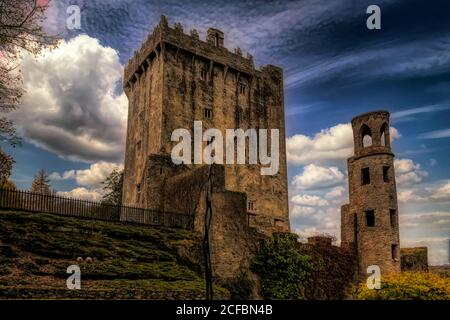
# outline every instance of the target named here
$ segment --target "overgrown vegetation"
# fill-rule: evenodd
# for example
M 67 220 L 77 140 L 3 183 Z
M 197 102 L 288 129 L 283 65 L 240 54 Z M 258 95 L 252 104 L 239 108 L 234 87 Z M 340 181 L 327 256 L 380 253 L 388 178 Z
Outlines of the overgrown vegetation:
M 86 220 L 40 213 L 10 212 L 0 211 L 0 298 L 109 298 L 194 299 L 203 298 L 205 285 L 200 268 L 186 259 L 180 252 L 190 250 L 198 245 L 201 240 L 198 234 L 191 231 L 182 229 L 142 227 L 95 220 Z M 82 289 L 73 291 L 66 289 L 67 267 L 73 264 L 80 264 Z M 228 292 L 223 288 L 215 287 L 215 297 L 228 297 Z
M 450 300 L 450 279 L 441 277 L 435 274 L 429 273 L 407 272 L 389 275 L 381 277 L 381 289 L 377 290 L 375 289 L 369 290 L 365 283 L 361 283 L 356 289 L 353 296 L 357 299 L 368 300 Z
M 313 245 L 305 244 L 298 247 L 301 253 L 311 258 L 311 270 L 307 282 L 305 293 L 306 298 L 310 300 L 327 300 L 344 299 L 351 293 L 351 289 L 355 276 L 355 257 L 345 250 L 337 246 L 325 245 Z
M 257 256 L 252 269 L 261 279 L 264 298 L 270 299 L 306 299 L 310 300 L 337 299 L 344 299 L 350 295 L 354 277 L 355 263 L 354 256 L 342 248 L 331 245 L 331 239 L 328 246 L 326 241 L 316 244 L 307 244 L 299 243 L 297 235 L 293 234 L 278 234 L 272 239 L 266 240 Z
M 306 284 L 311 271 L 310 257 L 300 254 L 297 249 L 298 235 L 287 233 L 285 234 L 277 234 L 272 238 L 265 241 L 262 245 L 255 259 L 252 269 L 261 279 L 263 294 L 266 299 L 305 299 Z

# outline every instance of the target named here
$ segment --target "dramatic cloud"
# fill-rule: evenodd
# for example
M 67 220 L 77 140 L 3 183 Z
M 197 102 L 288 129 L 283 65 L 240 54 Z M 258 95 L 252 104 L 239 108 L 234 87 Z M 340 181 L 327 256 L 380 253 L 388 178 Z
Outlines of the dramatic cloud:
M 52 180 L 63 180 L 74 179 L 78 185 L 83 186 L 94 186 L 98 185 L 105 180 L 114 169 L 122 169 L 123 165 L 121 164 L 105 162 L 104 161 L 93 164 L 91 164 L 89 169 L 79 170 L 69 170 L 62 173 L 62 174 L 54 172 L 48 176 Z
M 343 160 L 351 156 L 353 152 L 353 136 L 352 129 L 350 124 L 339 124 L 328 129 L 325 129 L 316 134 L 312 138 L 305 135 L 299 134 L 287 138 L 286 144 L 287 152 L 287 159 L 289 163 L 297 165 L 307 165 L 313 163 L 335 163 Z
M 353 154 L 353 133 L 351 124 L 340 124 L 323 130 L 311 137 L 305 135 L 299 134 L 287 138 L 286 142 L 287 154 L 287 159 L 290 164 L 299 165 L 307 165 L 312 163 L 321 164 L 332 164 L 341 163 Z M 396 128 L 392 127 L 390 129 L 391 140 L 397 139 L 401 136 Z
M 396 178 L 396 182 L 399 187 L 406 187 L 415 184 L 420 183 L 423 179 L 423 178 L 428 176 L 428 173 L 426 171 L 422 170 L 420 164 L 416 164 L 410 159 L 394 159 L 394 163 Z
M 111 48 L 103 47 L 97 40 L 85 35 L 81 35 L 67 42 L 63 41 L 59 47 L 52 51 L 46 51 L 36 58 L 25 54 L 21 65 L 23 74 L 25 92 L 22 102 L 22 106 L 12 114 L 20 132 L 26 139 L 34 144 L 68 159 L 90 162 L 102 160 L 109 161 L 120 161 L 123 154 L 127 112 L 127 100 L 124 94 L 116 95 L 117 86 L 121 85 L 122 69 L 117 52 Z
M 345 181 L 345 177 L 343 173 L 336 167 L 326 167 L 318 166 L 314 164 L 311 164 L 304 167 L 303 172 L 293 178 L 293 183 L 294 187 L 302 190 L 323 188 L 335 186 L 341 184 Z

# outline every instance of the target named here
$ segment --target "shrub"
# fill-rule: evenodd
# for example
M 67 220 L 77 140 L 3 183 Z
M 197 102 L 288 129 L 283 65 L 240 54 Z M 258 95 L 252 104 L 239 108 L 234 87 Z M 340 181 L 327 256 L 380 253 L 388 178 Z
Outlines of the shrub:
M 252 269 L 261 279 L 263 294 L 266 299 L 305 299 L 305 284 L 310 271 L 309 257 L 299 253 L 296 247 L 298 235 L 293 234 L 289 234 L 277 234 L 262 243 L 261 247 L 255 259 Z
M 307 300 L 329 300 L 344 299 L 350 292 L 355 280 L 355 256 L 340 247 L 329 245 L 316 245 L 304 244 L 299 246 L 300 253 L 311 257 L 311 271 L 307 281 L 305 296 Z
M 443 278 L 437 275 L 429 273 L 405 272 L 404 273 L 387 275 L 381 278 L 381 289 L 377 290 L 375 289 L 369 290 L 365 283 L 360 284 L 355 293 L 355 298 L 365 300 L 450 300 L 450 279 Z

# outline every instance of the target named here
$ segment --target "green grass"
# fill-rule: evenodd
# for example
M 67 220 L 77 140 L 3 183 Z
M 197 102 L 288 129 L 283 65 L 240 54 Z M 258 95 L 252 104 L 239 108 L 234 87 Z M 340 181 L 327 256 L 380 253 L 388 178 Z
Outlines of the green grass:
M 179 253 L 198 249 L 201 241 L 199 235 L 189 230 L 125 225 L 125 224 L 82 219 L 38 213 L 0 211 L 0 298 L 76 298 L 133 299 L 137 298 L 160 299 L 199 299 L 203 297 L 204 284 L 200 267 Z M 66 289 L 67 266 L 77 263 L 81 269 L 81 290 L 70 290 Z M 92 257 L 93 263 L 77 262 L 77 257 Z M 219 296 L 227 297 L 228 292 L 217 286 L 216 291 Z

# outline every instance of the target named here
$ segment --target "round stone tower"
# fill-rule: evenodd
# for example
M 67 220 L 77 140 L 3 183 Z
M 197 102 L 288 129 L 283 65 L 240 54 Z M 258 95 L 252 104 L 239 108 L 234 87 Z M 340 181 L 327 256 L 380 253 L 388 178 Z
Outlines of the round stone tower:
M 359 272 L 365 274 L 369 265 L 379 265 L 382 274 L 400 272 L 400 251 L 397 196 L 394 169 L 394 155 L 391 150 L 389 124 L 389 111 L 377 111 L 360 115 L 352 119 L 352 125 L 354 140 L 354 156 L 348 159 L 349 185 L 350 204 L 345 209 L 347 213 L 343 222 L 352 225 L 342 227 L 348 233 L 342 237 L 352 242 L 357 255 Z

